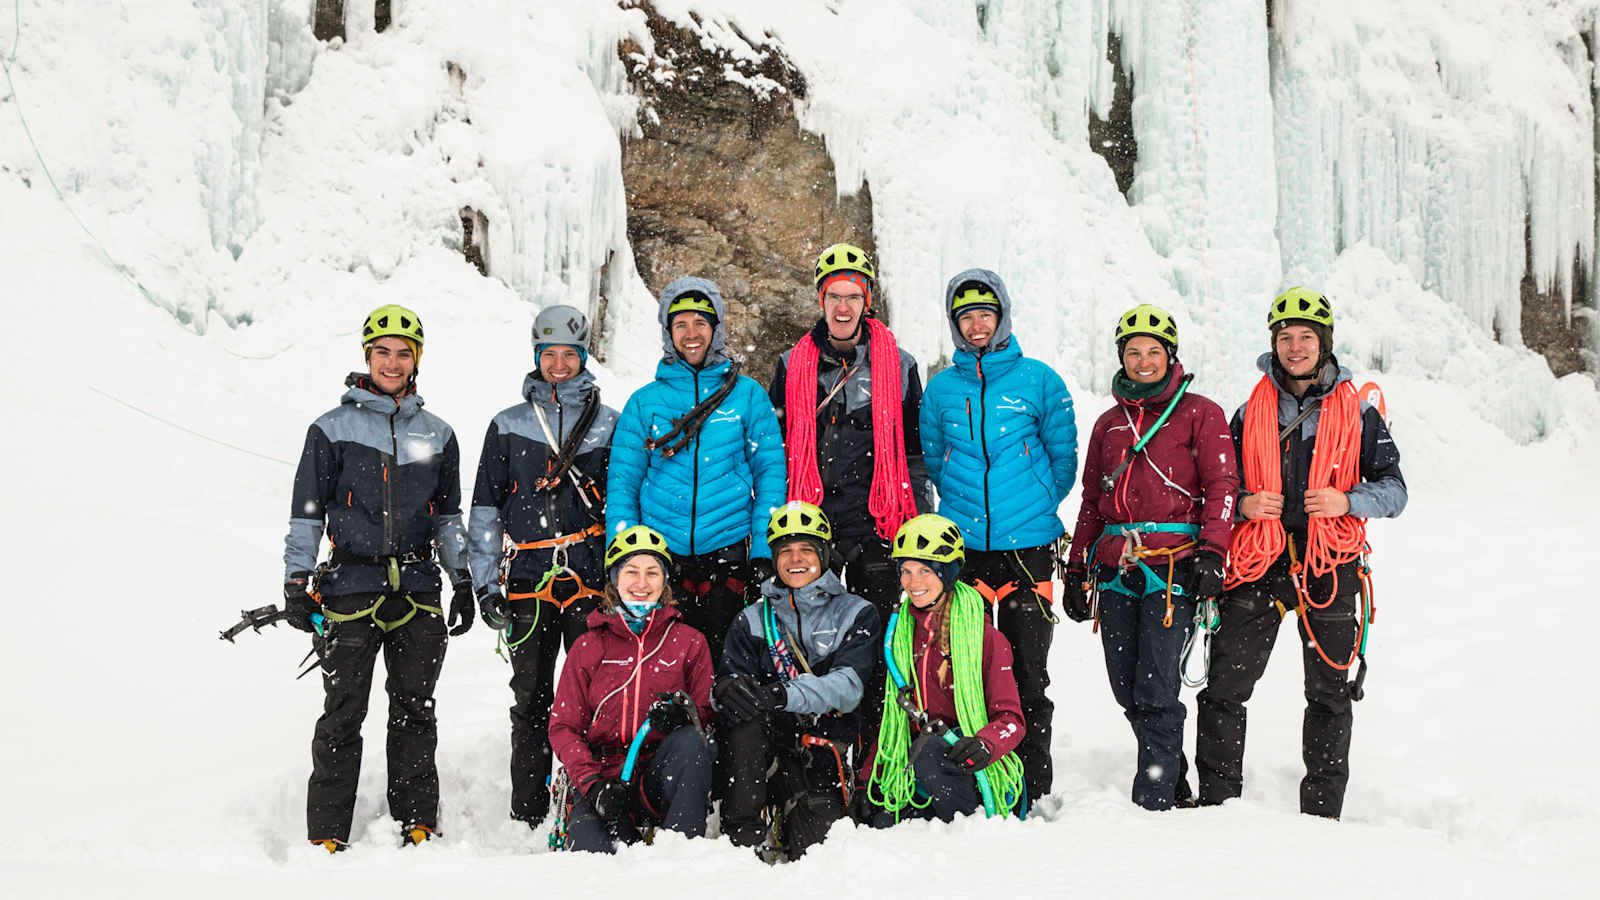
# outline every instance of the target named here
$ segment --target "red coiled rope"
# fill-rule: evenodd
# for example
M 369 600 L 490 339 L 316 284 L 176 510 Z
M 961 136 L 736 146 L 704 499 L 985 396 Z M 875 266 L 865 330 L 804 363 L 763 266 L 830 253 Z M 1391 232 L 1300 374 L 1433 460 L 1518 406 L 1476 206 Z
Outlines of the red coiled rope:
M 874 451 L 874 469 L 867 510 L 874 517 L 878 535 L 891 540 L 903 523 L 917 514 L 905 455 L 899 349 L 891 330 L 877 319 L 867 319 Z M 791 353 L 785 381 L 786 428 L 789 498 L 819 505 L 824 494 L 816 459 L 817 374 L 820 351 L 813 339 L 802 338 Z

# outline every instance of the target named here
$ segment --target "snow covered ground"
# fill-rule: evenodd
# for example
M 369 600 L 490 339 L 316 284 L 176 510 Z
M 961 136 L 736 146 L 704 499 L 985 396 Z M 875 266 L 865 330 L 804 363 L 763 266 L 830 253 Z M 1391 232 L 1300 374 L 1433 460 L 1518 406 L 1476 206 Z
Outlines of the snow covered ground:
M 400 853 L 382 803 L 384 698 L 374 697 L 353 851 L 333 859 L 302 844 L 309 738 L 322 696 L 313 680 L 291 680 L 304 640 L 283 628 L 226 645 L 214 637 L 239 609 L 278 601 L 288 488 L 306 424 L 337 401 L 365 310 L 385 301 L 416 305 L 429 325 L 421 392 L 458 433 L 469 473 L 489 416 L 517 398 L 534 300 L 591 295 L 591 263 L 619 240 L 617 185 L 592 161 L 597 132 L 627 110 L 605 50 L 629 24 L 566 1 L 529 20 L 523 4 L 478 0 L 464 9 L 507 16 L 501 45 L 425 3 L 400 4 L 396 30 L 315 53 L 290 1 L 245 17 L 246 3 L 106 2 L 80 25 L 65 4 L 23 3 L 15 93 L 0 101 L 0 276 L 5 286 L 0 385 L 12 437 L 4 442 L 13 616 L 0 638 L 8 735 L 0 755 L 16 829 L 0 851 L 8 896 L 341 895 L 520 889 L 657 897 L 798 890 L 843 896 L 1031 890 L 1046 896 L 1159 889 L 1201 896 L 1591 895 L 1600 872 L 1600 794 L 1593 751 L 1600 729 L 1591 693 L 1589 538 L 1600 526 L 1600 404 L 1587 377 L 1553 380 L 1536 357 L 1487 341 L 1479 322 L 1419 286 L 1412 267 L 1372 248 L 1350 247 L 1323 277 L 1344 301 L 1340 353 L 1365 376 L 1379 363 L 1413 498 L 1404 518 L 1371 526 L 1378 599 L 1367 699 L 1358 705 L 1351 791 L 1340 824 L 1298 816 L 1299 665 L 1287 634 L 1253 704 L 1245 799 L 1222 808 L 1148 815 L 1125 801 L 1134 752 L 1087 627 L 1062 625 L 1054 653 L 1057 789 L 1030 821 L 910 825 L 882 834 L 841 829 L 801 863 L 772 870 L 724 842 L 666 839 L 607 861 L 546 852 L 540 837 L 506 819 L 509 675 L 481 624 L 452 647 L 438 694 L 444 841 Z M 886 277 L 901 297 L 924 297 L 959 263 L 989 258 L 1037 297 L 1038 337 L 1025 345 L 1068 375 L 1086 432 L 1111 365 L 1104 319 L 1136 298 L 1169 303 L 1203 324 L 1221 310 L 1177 295 L 1174 278 L 1081 140 L 1059 146 L 1032 86 L 1006 81 L 1010 61 L 952 41 L 976 94 L 939 108 L 908 78 L 866 102 L 885 122 L 848 119 L 820 36 L 763 2 L 748 7 L 782 25 L 815 89 L 809 114 L 844 169 L 872 177 Z M 532 228 L 497 239 L 523 261 L 506 284 L 477 276 L 450 245 L 455 208 L 497 197 Z M 1004 133 L 1018 164 L 935 199 L 918 199 L 993 144 L 967 141 L 889 181 L 888 166 L 927 134 L 955 125 Z M 621 265 L 610 286 L 621 325 L 602 388 L 616 406 L 652 363 L 655 345 L 637 277 Z M 902 36 L 862 65 L 923 65 L 958 18 L 954 5 L 895 3 L 872 8 L 874 32 Z M 1263 338 L 1193 326 L 1210 393 L 1224 402 Z M 47 184 L 13 114 L 19 103 L 73 208 L 159 302 L 150 304 L 79 229 Z M 576 122 L 558 140 L 508 112 L 522 79 Z M 258 65 L 272 100 L 257 121 L 229 101 Z M 572 65 L 518 62 L 513 41 L 537 41 Z M 65 37 L 81 26 L 121 61 L 111 65 Z M 452 85 L 442 62 L 471 46 L 466 86 Z M 905 322 L 928 358 L 947 337 Z M 1258 321 L 1256 298 L 1222 315 Z M 1065 246 L 1037 253 L 1048 234 Z

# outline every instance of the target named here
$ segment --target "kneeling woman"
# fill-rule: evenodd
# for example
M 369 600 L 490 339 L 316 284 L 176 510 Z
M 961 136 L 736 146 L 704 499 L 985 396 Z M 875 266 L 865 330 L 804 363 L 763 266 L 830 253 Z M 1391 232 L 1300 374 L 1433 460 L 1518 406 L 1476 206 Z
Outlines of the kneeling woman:
M 857 819 L 882 828 L 903 818 L 938 818 L 944 821 L 982 809 L 989 815 L 1006 815 L 1022 801 L 1022 766 L 1013 751 L 1026 734 L 1009 642 L 987 621 L 984 601 L 975 589 L 957 580 L 965 554 L 961 533 L 953 522 L 936 514 L 921 514 L 902 525 L 890 554 L 898 563 L 903 594 L 899 611 L 891 620 L 886 641 L 892 656 L 885 686 L 886 697 L 875 748 L 861 767 L 861 784 L 853 804 Z
M 1098 612 L 1109 684 L 1137 739 L 1137 764 L 1130 797 L 1135 803 L 1151 811 L 1191 804 L 1181 751 L 1185 713 L 1180 697 L 1180 659 L 1199 603 L 1216 599 L 1221 589 L 1238 485 L 1234 448 L 1227 419 L 1217 404 L 1192 392 L 1177 358 L 1178 332 L 1169 313 L 1144 304 L 1124 314 L 1114 334 L 1124 365 L 1111 384 L 1116 404 L 1096 421 L 1084 463 L 1082 503 L 1064 581 L 1066 614 L 1078 622 L 1091 617 L 1086 585 L 1091 573 L 1099 592 Z
M 587 617 L 588 628 L 567 654 L 548 728 L 552 747 L 576 793 L 567 821 L 567 849 L 613 853 L 615 840 L 636 841 L 639 826 L 656 823 L 691 837 L 704 835 L 714 752 L 701 727 L 709 720 L 713 668 L 705 637 L 681 621 L 666 580 L 671 558 L 664 537 L 642 524 L 620 532 L 608 545 L 604 560 L 609 582 L 599 608 Z M 650 727 L 627 782 L 620 777 L 631 742 L 647 721 Z

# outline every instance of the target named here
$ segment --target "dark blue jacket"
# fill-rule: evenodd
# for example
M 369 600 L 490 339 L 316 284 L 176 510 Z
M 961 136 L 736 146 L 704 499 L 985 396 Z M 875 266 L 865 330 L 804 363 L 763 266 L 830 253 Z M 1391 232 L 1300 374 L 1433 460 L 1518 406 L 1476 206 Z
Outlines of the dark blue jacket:
M 323 530 L 340 553 L 367 558 L 393 556 L 414 558 L 400 568 L 402 591 L 439 591 L 440 581 L 433 554 L 452 573 L 466 571 L 465 536 L 460 513 L 459 451 L 453 431 L 443 420 L 423 410 L 423 399 L 414 391 L 398 398 L 377 391 L 364 374 L 352 373 L 339 406 L 318 418 L 309 428 L 296 475 L 284 558 L 286 576 L 315 569 Z M 376 563 L 338 561 L 320 583 L 324 596 L 387 591 L 386 566 Z
M 505 534 L 515 543 L 528 543 L 582 531 L 604 521 L 604 497 L 599 492 L 582 496 L 570 476 L 546 491 L 536 487 L 572 431 L 590 394 L 596 390 L 593 376 L 586 370 L 554 386 L 531 372 L 523 381 L 522 393 L 526 401 L 497 413 L 488 427 L 479 461 L 468 528 L 468 545 L 474 585 L 479 593 L 497 582 Z M 570 468 L 581 485 L 592 479 L 596 488 L 603 491 L 609 460 L 609 448 L 617 412 L 601 405 Z M 598 586 L 606 537 L 598 535 L 566 547 L 567 564 L 592 586 Z M 553 550 L 520 550 L 512 560 L 509 578 L 539 580 L 552 564 Z M 558 446 L 552 448 L 534 412 L 540 410 Z
M 1075 483 L 1077 468 L 1077 430 L 1072 399 L 1059 375 L 1045 363 L 1024 357 L 1012 330 L 1011 301 L 998 275 L 984 269 L 970 269 L 951 279 L 947 288 L 946 310 L 960 285 L 973 280 L 990 286 L 1001 305 L 1001 319 L 988 347 L 981 351 L 967 343 L 951 321 L 957 349 L 953 365 L 931 378 L 923 397 L 920 430 L 926 464 L 940 496 L 939 513 L 957 523 L 969 549 L 1004 550 L 1041 546 L 1052 542 L 1066 531 L 1056 511 Z
M 664 436 L 673 429 L 673 421 L 718 390 L 731 365 L 725 353 L 725 307 L 715 285 L 701 278 L 681 278 L 668 285 L 661 295 L 658 319 L 663 330 L 664 354 L 653 381 L 631 395 L 617 421 L 612 444 L 606 506 L 607 535 L 614 535 L 631 525 L 646 524 L 663 534 L 673 554 L 698 555 L 748 541 L 750 558 L 771 558 L 764 534 L 772 511 L 785 501 L 787 473 L 781 432 L 770 400 L 756 380 L 740 375 L 732 391 L 705 422 L 697 437 L 683 450 L 668 458 L 661 450 L 646 450 L 645 439 Z M 719 317 L 704 367 L 696 370 L 677 356 L 667 329 L 667 307 L 682 294 L 693 290 L 709 296 Z

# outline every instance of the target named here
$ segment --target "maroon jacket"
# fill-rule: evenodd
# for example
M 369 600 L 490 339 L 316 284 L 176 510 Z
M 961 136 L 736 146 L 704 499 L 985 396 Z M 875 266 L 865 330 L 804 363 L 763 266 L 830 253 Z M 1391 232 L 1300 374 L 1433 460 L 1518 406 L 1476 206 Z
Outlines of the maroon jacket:
M 617 613 L 591 612 L 586 620 L 589 628 L 568 652 L 553 704 L 549 727 L 550 744 L 575 787 L 586 792 L 595 780 L 619 775 L 629 745 L 659 693 L 682 690 L 695 700 L 702 723 L 710 723 L 713 668 L 707 643 L 702 634 L 684 623 L 675 607 L 657 608 L 642 635 L 633 635 Z M 642 765 L 662 738 L 653 733 L 647 737 L 636 765 Z
M 1102 491 L 1101 478 L 1115 469 L 1164 411 L 1184 374 L 1180 363 L 1174 362 L 1168 386 L 1158 396 L 1143 400 L 1121 399 L 1095 422 L 1084 463 L 1082 501 L 1068 562 L 1085 563 L 1091 547 L 1110 525 L 1141 521 L 1199 524 L 1199 540 L 1226 555 L 1229 545 L 1239 484 L 1235 450 L 1227 418 L 1217 403 L 1189 391 L 1179 402 L 1172 415 L 1120 477 L 1112 493 Z M 1126 539 L 1110 533 L 1100 543 L 1095 556 L 1100 563 L 1116 566 Z M 1186 535 L 1157 533 L 1143 536 L 1146 547 L 1173 547 L 1191 540 Z
M 984 692 L 989 722 L 977 735 L 990 749 L 992 758 L 997 759 L 1015 749 L 1024 735 L 1026 728 L 1014 675 L 1012 650 L 1006 638 L 986 620 L 984 628 L 982 659 Z M 921 688 L 920 701 L 927 712 L 953 729 L 959 726 L 955 703 L 953 674 L 946 665 L 941 678 L 941 668 L 945 660 L 937 642 L 938 634 L 930 629 L 931 613 L 910 607 L 913 619 L 912 658 L 916 671 L 915 685 Z M 860 784 L 870 779 L 876 753 L 875 741 L 873 749 L 867 753 L 859 773 Z M 891 696 L 885 699 L 886 706 L 895 707 L 895 699 Z M 910 673 L 903 673 L 911 683 Z

